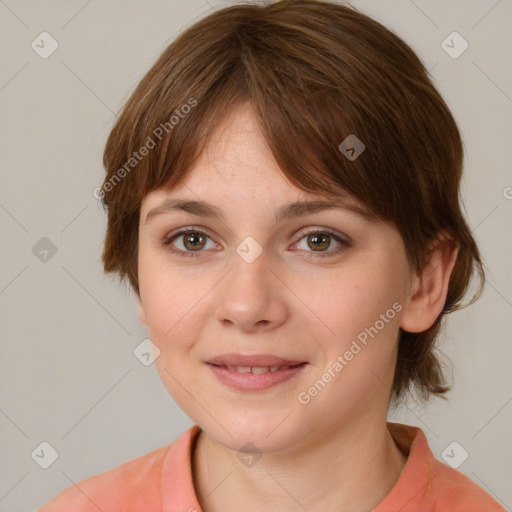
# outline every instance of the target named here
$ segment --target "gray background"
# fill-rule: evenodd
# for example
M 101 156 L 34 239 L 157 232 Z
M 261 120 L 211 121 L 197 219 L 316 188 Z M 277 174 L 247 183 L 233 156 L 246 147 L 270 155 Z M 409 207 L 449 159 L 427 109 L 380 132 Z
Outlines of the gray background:
M 44 1 L 0 0 L 0 45 L 1 171 L 0 202 L 2 261 L 0 272 L 1 343 L 0 348 L 0 511 L 32 511 L 72 484 L 169 443 L 192 424 L 170 398 L 160 382 L 154 366 L 144 366 L 132 352 L 148 334 L 138 320 L 133 293 L 103 274 L 100 260 L 106 217 L 92 191 L 103 183 L 102 150 L 116 114 L 154 60 L 180 31 L 213 8 L 229 5 L 219 1 Z M 508 509 L 512 508 L 511 465 L 512 388 L 510 376 L 512 313 L 512 277 L 511 268 L 512 198 L 511 151 L 512 74 L 510 62 L 512 7 L 511 0 L 360 0 L 351 3 L 394 30 L 413 46 L 432 73 L 460 126 L 466 146 L 465 175 L 462 192 L 470 226 L 480 246 L 488 274 L 484 295 L 476 304 L 450 316 L 440 348 L 453 362 L 454 389 L 448 403 L 435 399 L 425 411 L 411 400 L 389 419 L 422 427 L 437 458 L 449 444 L 456 440 L 470 455 L 458 469 L 484 488 Z M 456 30 L 470 45 L 456 60 L 446 53 L 440 43 Z M 44 30 L 50 33 L 60 46 L 45 60 L 30 45 Z M 47 470 L 38 466 L 50 452 L 30 457 L 43 440 L 51 444 L 59 456 Z M 57 249 L 56 255 L 40 253 L 46 236 Z

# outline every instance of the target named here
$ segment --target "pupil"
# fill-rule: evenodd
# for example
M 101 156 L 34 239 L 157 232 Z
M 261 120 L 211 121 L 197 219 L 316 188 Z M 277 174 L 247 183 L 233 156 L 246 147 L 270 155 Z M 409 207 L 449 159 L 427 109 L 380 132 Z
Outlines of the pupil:
M 191 245 L 194 248 L 198 247 L 198 246 L 201 242 L 202 237 L 203 236 L 192 233 L 194 234 L 189 234 L 187 238 L 186 239 L 187 245 Z
M 323 235 L 315 234 L 316 235 L 312 235 L 310 239 L 313 243 L 314 244 L 314 248 L 325 248 L 325 242 L 327 239 L 327 237 Z

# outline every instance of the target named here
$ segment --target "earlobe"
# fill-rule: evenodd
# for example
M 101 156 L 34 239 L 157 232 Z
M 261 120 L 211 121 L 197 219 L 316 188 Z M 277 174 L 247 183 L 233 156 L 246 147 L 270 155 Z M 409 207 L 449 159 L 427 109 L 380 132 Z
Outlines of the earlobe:
M 147 326 L 146 322 L 145 313 L 141 300 L 139 296 L 137 296 L 137 301 L 139 318 L 140 322 Z
M 421 272 L 417 274 L 411 282 L 410 292 L 405 302 L 404 312 L 400 326 L 404 331 L 413 332 L 422 332 L 430 328 L 442 311 L 445 304 L 448 291 L 449 281 L 455 264 L 459 249 L 451 239 L 442 239 L 437 242 Z

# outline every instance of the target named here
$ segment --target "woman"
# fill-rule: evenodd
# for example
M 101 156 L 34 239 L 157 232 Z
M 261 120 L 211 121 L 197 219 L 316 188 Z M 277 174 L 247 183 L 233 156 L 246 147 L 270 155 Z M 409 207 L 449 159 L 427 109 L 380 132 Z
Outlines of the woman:
M 186 511 L 285 510 L 373 512 L 504 510 L 492 497 L 461 473 L 435 459 L 421 429 L 386 421 L 388 410 L 413 389 L 425 400 L 448 391 L 433 347 L 443 315 L 460 307 L 475 267 L 483 280 L 480 254 L 457 201 L 462 169 L 462 145 L 456 123 L 417 56 L 402 40 L 375 21 L 344 5 L 310 0 L 281 1 L 266 6 L 236 5 L 215 12 L 189 28 L 166 49 L 134 91 L 109 137 L 103 158 L 107 173 L 101 192 L 109 221 L 103 254 L 104 270 L 128 279 L 137 297 L 140 320 L 147 326 L 157 369 L 168 392 L 195 424 L 173 443 L 67 489 L 40 511 Z

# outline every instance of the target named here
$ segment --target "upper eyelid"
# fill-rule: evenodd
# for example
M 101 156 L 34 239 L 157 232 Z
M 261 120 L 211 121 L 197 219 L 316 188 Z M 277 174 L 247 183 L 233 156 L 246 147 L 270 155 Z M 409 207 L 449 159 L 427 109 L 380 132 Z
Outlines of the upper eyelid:
M 170 240 L 176 237 L 185 235 L 189 232 L 199 232 L 204 234 L 208 236 L 213 240 L 215 240 L 215 236 L 212 236 L 212 232 L 205 228 L 201 228 L 193 226 L 186 226 L 172 231 L 164 236 L 164 240 Z

